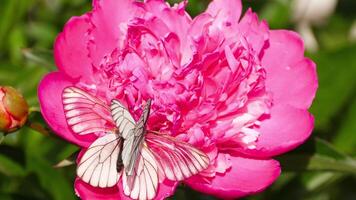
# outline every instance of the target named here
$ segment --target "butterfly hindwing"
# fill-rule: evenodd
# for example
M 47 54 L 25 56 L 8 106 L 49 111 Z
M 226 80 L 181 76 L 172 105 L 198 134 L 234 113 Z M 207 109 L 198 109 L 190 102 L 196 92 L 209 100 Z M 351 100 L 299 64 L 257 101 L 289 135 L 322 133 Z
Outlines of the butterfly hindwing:
M 77 175 L 85 182 L 89 184 L 94 187 L 98 187 L 103 188 L 111 187 L 118 183 L 121 173 L 117 169 L 117 162 L 119 154 L 122 141 L 121 137 L 120 137 L 113 133 L 109 133 L 97 139 L 87 150 L 80 159 L 79 163 L 77 167 Z
M 181 181 L 199 173 L 208 167 L 209 163 L 209 159 L 207 155 L 201 151 L 197 149 L 191 145 L 185 142 L 180 141 L 170 136 L 166 135 L 158 135 L 150 133 L 146 135 L 146 141 L 148 146 L 157 160 L 161 170 L 168 179 L 175 181 Z
M 104 132 L 112 131 L 115 126 L 111 116 L 110 109 L 107 104 L 90 94 L 78 88 L 74 87 L 68 87 L 64 89 L 62 96 L 63 104 L 64 108 L 65 116 L 67 123 L 72 130 L 74 132 L 80 135 L 84 135 L 93 133 Z
M 142 148 L 137 157 L 137 161 L 132 176 L 125 173 L 122 174 L 123 187 L 125 195 L 133 199 L 138 199 L 142 200 L 147 199 L 152 199 L 156 196 L 158 187 L 159 180 L 158 175 L 158 169 L 157 162 L 154 157 L 152 153 L 144 143 Z

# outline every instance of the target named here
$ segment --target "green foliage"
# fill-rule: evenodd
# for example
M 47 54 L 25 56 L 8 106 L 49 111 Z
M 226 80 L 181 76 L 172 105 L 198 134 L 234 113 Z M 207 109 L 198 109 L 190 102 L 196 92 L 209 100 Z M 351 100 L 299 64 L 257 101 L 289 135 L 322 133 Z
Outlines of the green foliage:
M 73 183 L 75 175 L 75 166 L 69 166 L 62 168 L 53 167 L 64 160 L 72 161 L 78 150 L 76 146 L 69 144 L 53 135 L 40 116 L 37 95 L 37 86 L 43 75 L 55 69 L 52 52 L 53 41 L 68 19 L 72 16 L 77 16 L 89 10 L 91 5 L 89 0 L 54 0 L 50 1 L 36 0 L 2 0 L 0 8 L 0 85 L 10 85 L 20 90 L 30 104 L 32 112 L 30 118 L 29 128 L 24 128 L 16 133 L 9 135 L 3 140 L 0 134 L 0 199 L 8 200 L 17 199 L 59 200 L 66 199 L 76 199 L 73 188 Z M 317 64 L 319 80 L 319 89 L 311 111 L 315 115 L 316 127 L 312 139 L 294 151 L 277 158 L 283 167 L 283 173 L 276 183 L 264 192 L 258 195 L 245 198 L 250 200 L 269 199 L 308 199 L 312 200 L 345 199 L 355 199 L 356 192 L 353 188 L 356 184 L 355 176 L 356 172 L 356 78 L 356 43 L 350 41 L 348 37 L 351 25 L 356 20 L 355 1 L 351 0 L 339 1 L 337 10 L 324 25 L 314 27 L 314 31 L 320 46 L 320 50 L 314 53 L 307 53 Z M 269 23 L 271 28 L 280 28 L 289 29 L 296 26 L 291 21 L 291 0 L 251 1 L 243 1 L 246 10 L 247 6 L 251 6 L 253 10 L 258 12 L 260 17 L 266 19 Z M 180 186 L 172 199 L 215 199 L 206 195 L 200 194 L 184 186 Z M 204 0 L 191 0 L 188 5 L 188 11 L 194 16 L 201 12 L 210 1 Z M 174 0 L 169 2 L 178 2 Z

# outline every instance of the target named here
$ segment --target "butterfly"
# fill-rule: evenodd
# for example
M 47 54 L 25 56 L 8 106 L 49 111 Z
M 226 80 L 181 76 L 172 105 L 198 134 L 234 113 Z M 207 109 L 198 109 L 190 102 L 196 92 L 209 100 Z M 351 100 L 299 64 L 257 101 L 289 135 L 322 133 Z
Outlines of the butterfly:
M 110 107 L 105 102 L 94 96 L 76 87 L 68 87 L 63 90 L 62 98 L 66 120 L 68 125 L 75 134 L 80 135 L 96 134 L 100 133 L 101 136 L 93 142 L 79 160 L 77 168 L 77 176 L 83 181 L 94 187 L 104 188 L 113 187 L 122 179 L 123 189 L 125 195 L 133 199 L 153 199 L 157 194 L 159 181 L 163 177 L 173 181 L 181 181 L 199 173 L 208 167 L 209 163 L 209 159 L 207 155 L 188 143 L 179 140 L 171 136 L 153 131 L 147 130 L 147 122 L 150 115 L 151 104 L 151 100 L 148 100 L 137 123 L 126 107 L 117 100 L 112 99 Z

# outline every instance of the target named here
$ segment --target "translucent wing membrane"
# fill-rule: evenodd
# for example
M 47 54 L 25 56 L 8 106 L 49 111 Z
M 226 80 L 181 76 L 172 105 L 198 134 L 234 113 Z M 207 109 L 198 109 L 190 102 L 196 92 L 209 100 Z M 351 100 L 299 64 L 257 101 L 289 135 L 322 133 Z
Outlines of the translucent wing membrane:
M 199 150 L 195 148 L 191 145 L 185 142 L 179 141 L 172 137 L 167 135 L 159 135 L 148 133 L 150 134 L 146 134 L 146 141 L 149 147 L 156 159 L 162 171 L 167 178 L 174 181 L 180 181 L 188 178 L 192 176 L 197 174 L 207 168 L 209 164 L 209 160 L 208 156 Z
M 123 185 L 125 195 L 133 199 L 138 199 L 143 200 L 148 199 L 152 199 L 156 196 L 158 187 L 158 168 L 157 163 L 153 155 L 146 145 L 144 144 L 137 158 L 137 164 L 136 164 L 132 175 L 128 175 L 124 172 L 122 177 Z
M 129 135 L 132 129 L 134 129 L 136 124 L 135 121 L 130 113 L 120 102 L 116 100 L 112 100 L 111 105 L 111 110 L 112 118 L 114 119 L 116 126 L 118 129 L 122 137 L 126 139 Z
M 69 87 L 64 89 L 63 94 L 63 103 L 65 115 L 68 125 L 71 127 L 72 131 L 80 135 L 84 135 L 99 132 L 104 132 L 113 131 L 114 125 L 110 112 L 110 110 L 106 104 L 97 98 L 82 90 L 78 88 L 74 87 Z
M 108 134 L 104 136 L 97 139 L 88 149 L 81 158 L 77 168 L 77 175 L 85 182 L 95 187 L 105 188 L 114 186 L 118 182 L 121 173 L 117 171 L 117 162 L 120 151 L 121 142 L 122 142 L 121 138 L 115 134 Z

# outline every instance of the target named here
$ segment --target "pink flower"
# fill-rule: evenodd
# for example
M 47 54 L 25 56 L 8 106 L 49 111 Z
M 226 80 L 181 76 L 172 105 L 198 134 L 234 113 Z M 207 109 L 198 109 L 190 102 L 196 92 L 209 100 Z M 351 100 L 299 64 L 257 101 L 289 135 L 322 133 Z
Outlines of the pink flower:
M 304 56 L 303 42 L 296 33 L 284 30 L 269 30 L 267 23 L 258 19 L 257 15 L 249 9 L 241 19 L 242 6 L 240 0 L 216 0 L 211 3 L 205 12 L 192 19 L 185 11 L 186 1 L 172 7 L 160 0 L 149 0 L 142 3 L 128 0 L 93 0 L 93 11 L 78 17 L 73 17 L 65 26 L 64 30 L 58 37 L 55 43 L 55 60 L 59 71 L 48 74 L 42 81 L 39 87 L 39 97 L 43 115 L 48 123 L 59 136 L 83 148 L 83 152 L 100 134 L 81 136 L 75 135 L 66 122 L 62 101 L 62 93 L 65 87 L 74 86 L 80 88 L 108 103 L 113 99 L 117 99 L 127 106 L 136 119 L 141 115 L 144 100 L 153 99 L 152 112 L 148 124 L 148 129 L 163 132 L 190 143 L 206 153 L 210 159 L 210 166 L 205 171 L 185 181 L 193 189 L 222 198 L 235 198 L 259 192 L 263 190 L 277 179 L 281 170 L 278 162 L 271 158 L 296 148 L 310 136 L 314 125 L 313 117 L 307 110 L 311 104 L 317 88 L 317 80 L 315 64 Z M 121 186 L 105 189 L 95 188 L 78 179 L 75 183 L 76 193 L 83 199 L 116 199 L 125 198 Z M 160 183 L 156 199 L 163 199 L 173 194 L 177 183 L 165 180 Z

